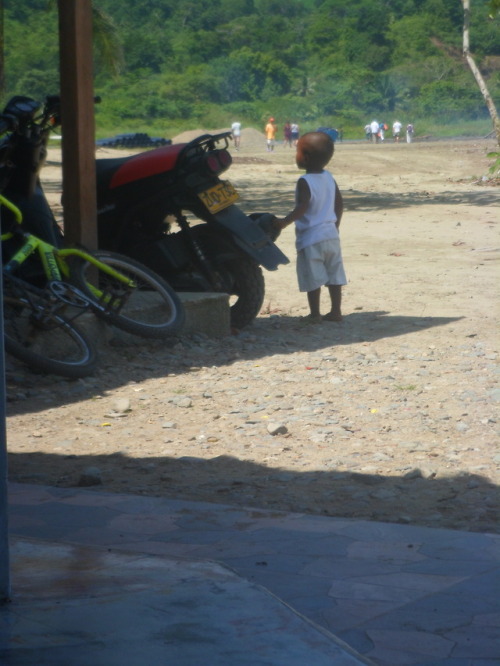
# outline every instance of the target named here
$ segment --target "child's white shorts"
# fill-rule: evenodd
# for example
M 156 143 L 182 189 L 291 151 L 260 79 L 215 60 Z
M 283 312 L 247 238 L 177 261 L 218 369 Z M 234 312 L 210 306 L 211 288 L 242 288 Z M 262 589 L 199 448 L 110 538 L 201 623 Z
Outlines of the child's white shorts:
M 296 265 L 299 289 L 302 292 L 308 292 L 313 291 L 324 285 L 346 285 L 347 281 L 343 265 L 340 243 L 340 239 L 328 239 L 307 247 L 298 252 Z

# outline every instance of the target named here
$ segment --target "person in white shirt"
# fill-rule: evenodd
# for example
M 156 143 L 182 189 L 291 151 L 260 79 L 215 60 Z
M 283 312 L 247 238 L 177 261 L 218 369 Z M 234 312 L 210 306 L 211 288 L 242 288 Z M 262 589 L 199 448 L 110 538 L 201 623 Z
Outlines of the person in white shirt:
M 379 140 L 379 134 L 380 126 L 378 121 L 377 120 L 373 120 L 370 124 L 371 129 L 372 141 L 372 142 L 377 143 Z
M 310 314 L 303 319 L 304 323 L 318 324 L 324 320 L 338 322 L 342 321 L 341 305 L 342 287 L 347 281 L 344 269 L 340 244 L 339 227 L 343 212 L 343 199 L 337 184 L 331 173 L 324 169 L 334 154 L 334 143 L 328 135 L 322 132 L 308 132 L 300 138 L 297 145 L 296 162 L 299 169 L 305 169 L 306 173 L 297 180 L 295 199 L 296 203 L 295 208 L 284 218 L 274 220 L 280 230 L 295 221 L 297 260 L 297 273 L 299 290 L 307 293 Z M 323 318 L 320 313 L 320 295 L 322 286 L 328 286 L 332 309 Z
M 234 145 L 236 150 L 239 150 L 241 137 L 241 123 L 237 121 L 236 121 L 232 123 L 231 129 L 233 137 Z
M 395 120 L 393 124 L 392 130 L 393 134 L 393 139 L 395 142 L 399 142 L 402 128 L 402 124 L 399 120 Z

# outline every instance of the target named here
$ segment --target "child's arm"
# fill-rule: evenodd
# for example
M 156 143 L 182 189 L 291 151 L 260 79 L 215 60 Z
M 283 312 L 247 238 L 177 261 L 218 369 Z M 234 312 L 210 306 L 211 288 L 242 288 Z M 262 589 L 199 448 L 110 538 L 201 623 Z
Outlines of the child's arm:
M 336 190 L 335 194 L 335 198 L 334 209 L 337 219 L 336 224 L 337 229 L 339 228 L 344 209 L 343 198 L 341 193 L 338 187 L 337 183 L 335 183 Z
M 275 217 L 275 224 L 281 229 L 282 229 L 297 219 L 303 216 L 307 210 L 310 201 L 311 195 L 310 189 L 306 181 L 302 178 L 300 178 L 297 183 L 296 190 L 296 200 L 297 202 L 295 208 L 285 217 L 281 219 Z

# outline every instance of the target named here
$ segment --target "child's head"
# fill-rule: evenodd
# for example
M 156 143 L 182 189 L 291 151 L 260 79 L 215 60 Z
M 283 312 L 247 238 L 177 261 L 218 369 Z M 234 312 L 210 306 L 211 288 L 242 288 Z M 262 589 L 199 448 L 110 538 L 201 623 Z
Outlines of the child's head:
M 322 171 L 332 157 L 334 152 L 334 143 L 330 137 L 324 132 L 310 132 L 303 135 L 299 140 L 297 145 L 296 162 L 298 167 L 307 171 Z

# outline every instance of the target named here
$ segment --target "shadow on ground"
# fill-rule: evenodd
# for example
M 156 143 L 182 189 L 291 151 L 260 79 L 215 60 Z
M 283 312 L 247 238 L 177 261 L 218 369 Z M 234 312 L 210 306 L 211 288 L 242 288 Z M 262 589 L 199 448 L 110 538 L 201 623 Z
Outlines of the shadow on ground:
M 422 205 L 443 205 L 498 206 L 498 195 L 497 191 L 459 192 L 440 192 L 436 194 L 432 192 L 420 191 L 399 193 L 389 192 L 368 192 L 349 190 L 344 193 L 345 206 L 346 210 L 351 210 L 371 212 L 378 210 L 385 210 L 403 208 Z
M 335 467 L 334 456 L 323 464 L 331 469 L 297 472 L 267 466 L 225 455 L 212 458 L 129 457 L 123 452 L 110 455 L 84 456 L 34 453 L 11 454 L 9 464 L 11 481 L 48 485 L 67 488 L 90 485 L 87 469 L 99 470 L 103 483 L 94 486 L 99 490 L 218 503 L 272 510 L 430 526 L 481 532 L 500 532 L 498 516 L 498 487 L 479 474 L 466 474 L 441 478 L 424 478 L 419 469 L 412 470 L 401 476 L 387 476 L 349 471 L 339 472 Z M 44 538 L 57 539 L 65 528 L 66 517 L 62 506 L 61 512 Z M 33 533 L 24 530 L 24 537 L 37 536 L 37 511 L 44 512 L 44 505 L 32 509 Z M 277 447 L 285 445 L 286 439 L 275 438 Z M 235 449 L 243 448 L 243 444 L 235 442 Z
M 428 191 L 419 190 L 410 192 L 406 191 L 401 193 L 377 191 L 375 192 L 349 189 L 343 191 L 345 211 L 372 212 L 380 210 L 385 211 L 403 208 L 407 209 L 413 207 L 425 205 L 450 206 L 458 205 L 483 206 L 498 206 L 498 191 L 480 190 L 474 192 L 468 191 L 459 192 L 451 191 L 435 193 Z M 253 183 L 247 183 L 243 181 L 236 184 L 243 198 L 240 206 L 247 214 L 264 210 L 278 215 L 286 213 L 293 206 L 293 194 L 288 191 L 272 191 L 272 199 L 269 199 L 269 189 L 258 190 Z M 378 219 L 371 222 L 377 223 Z
M 277 354 L 281 356 L 303 351 L 310 352 L 332 349 L 359 343 L 372 343 L 382 339 L 412 334 L 422 330 L 453 324 L 463 317 L 422 317 L 391 315 L 384 311 L 360 311 L 347 315 L 341 324 L 326 322 L 320 325 L 304 325 L 299 317 L 274 314 L 258 318 L 253 325 L 239 334 L 216 340 L 199 335 L 176 338 L 167 343 L 128 337 L 101 354 L 101 366 L 95 377 L 74 382 L 51 376 L 38 375 L 9 359 L 7 370 L 7 410 L 9 415 L 34 412 L 90 398 L 128 383 L 162 377 L 169 373 L 181 374 L 190 372 L 190 368 L 204 366 L 226 366 L 238 361 L 256 360 Z M 46 394 L 39 402 L 36 390 L 53 387 L 57 382 L 59 389 L 51 393 L 48 405 Z
M 424 470 L 406 469 L 397 476 L 361 473 L 355 465 L 348 472 L 339 470 L 343 441 L 342 435 L 333 435 L 327 449 L 332 454 L 321 461 L 321 470 L 299 472 L 250 461 L 252 447 L 261 448 L 255 455 L 278 453 L 290 445 L 290 439 L 280 435 L 264 441 L 246 437 L 236 438 L 232 444 L 232 455 L 208 457 L 137 456 L 137 445 L 124 443 L 121 451 L 108 455 L 77 456 L 71 453 L 71 441 L 63 454 L 17 453 L 10 455 L 9 468 L 12 481 L 74 488 L 89 481 L 81 478 L 89 467 L 97 468 L 103 484 L 96 487 L 105 491 L 133 493 L 148 496 L 160 496 L 323 515 L 348 517 L 486 532 L 498 530 L 498 488 L 478 473 L 439 478 Z M 393 316 L 383 311 L 350 313 L 342 324 L 326 323 L 316 326 L 303 326 L 297 317 L 273 315 L 258 318 L 253 326 L 241 334 L 220 340 L 211 340 L 203 336 L 193 336 L 168 346 L 140 341 L 134 346 L 127 344 L 111 350 L 97 376 L 88 380 L 62 383 L 58 378 L 41 377 L 39 381 L 32 373 L 21 374 L 19 382 L 9 372 L 11 400 L 7 406 L 10 414 L 44 410 L 104 394 L 119 386 L 173 373 L 181 379 L 183 374 L 204 366 L 229 366 L 236 361 L 254 361 L 275 354 L 281 363 L 286 355 L 301 351 L 335 350 L 342 346 L 406 335 L 405 344 L 411 346 L 411 333 L 452 324 L 460 317 L 417 317 Z M 394 345 L 394 354 L 400 354 L 400 345 Z M 367 462 L 360 459 L 360 471 Z M 16 398 L 16 394 L 24 393 L 23 399 Z

